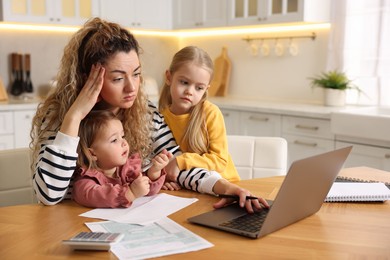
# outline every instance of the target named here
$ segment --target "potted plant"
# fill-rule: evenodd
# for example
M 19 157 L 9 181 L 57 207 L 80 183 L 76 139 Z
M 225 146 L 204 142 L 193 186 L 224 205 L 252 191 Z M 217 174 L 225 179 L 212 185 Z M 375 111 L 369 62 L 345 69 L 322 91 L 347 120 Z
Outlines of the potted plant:
M 336 70 L 332 70 L 327 72 L 322 72 L 319 76 L 311 78 L 311 83 L 312 87 L 319 87 L 325 89 L 325 102 L 324 102 L 326 106 L 345 106 L 345 93 L 347 89 L 354 89 L 360 92 L 361 90 L 349 80 L 345 73 Z

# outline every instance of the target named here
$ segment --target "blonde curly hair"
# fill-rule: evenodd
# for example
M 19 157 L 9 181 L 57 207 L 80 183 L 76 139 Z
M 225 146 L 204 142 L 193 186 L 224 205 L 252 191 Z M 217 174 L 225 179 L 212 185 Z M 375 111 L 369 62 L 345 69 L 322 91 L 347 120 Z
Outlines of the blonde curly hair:
M 39 105 L 36 114 L 33 119 L 31 133 L 30 133 L 32 140 L 29 147 L 33 150 L 33 162 L 32 167 L 35 165 L 41 146 L 45 144 L 49 137 L 54 135 L 60 128 L 62 122 L 67 112 L 79 94 L 87 79 L 93 64 L 101 63 L 103 66 L 107 60 L 115 54 L 119 52 L 126 52 L 135 51 L 139 57 L 140 52 L 140 48 L 137 41 L 131 33 L 119 25 L 115 23 L 108 22 L 99 18 L 92 18 L 78 31 L 74 34 L 65 48 L 56 79 L 57 85 L 53 92 Z M 130 109 L 121 109 L 117 116 L 121 118 L 130 148 L 130 154 L 138 152 L 144 159 L 151 151 L 151 140 L 150 136 L 151 126 L 151 114 L 148 108 L 148 102 L 142 87 L 140 87 L 137 97 L 133 105 Z

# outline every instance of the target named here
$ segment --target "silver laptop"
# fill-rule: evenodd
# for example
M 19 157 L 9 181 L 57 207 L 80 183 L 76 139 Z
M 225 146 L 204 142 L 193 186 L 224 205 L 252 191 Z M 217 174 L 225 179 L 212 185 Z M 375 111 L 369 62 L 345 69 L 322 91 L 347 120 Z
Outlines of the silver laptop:
M 192 217 L 188 219 L 189 222 L 253 238 L 259 238 L 305 218 L 317 212 L 321 207 L 330 189 L 352 148 L 351 146 L 340 149 L 293 162 L 274 201 L 270 201 L 271 205 L 270 209 L 264 210 L 251 214 L 246 212 L 246 210 L 239 207 L 237 202 L 223 208 L 218 209 Z

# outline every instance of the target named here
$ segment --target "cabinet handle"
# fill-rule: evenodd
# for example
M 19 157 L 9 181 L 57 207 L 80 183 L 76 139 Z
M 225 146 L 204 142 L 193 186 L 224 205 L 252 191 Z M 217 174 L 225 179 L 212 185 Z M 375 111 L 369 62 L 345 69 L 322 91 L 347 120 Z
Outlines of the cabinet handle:
M 228 113 L 223 113 L 223 116 L 226 117 L 230 116 L 230 114 Z
M 390 154 L 385 154 L 385 158 L 388 159 L 390 159 Z
M 312 147 L 316 147 L 317 145 L 317 143 L 312 143 L 296 140 L 295 139 L 294 144 L 301 145 L 303 145 Z
M 299 124 L 295 126 L 296 128 L 300 129 L 311 130 L 316 131 L 320 128 L 318 126 L 314 126 L 300 125 Z
M 265 117 L 250 116 L 249 119 L 250 120 L 260 121 L 265 122 L 269 121 L 269 118 Z

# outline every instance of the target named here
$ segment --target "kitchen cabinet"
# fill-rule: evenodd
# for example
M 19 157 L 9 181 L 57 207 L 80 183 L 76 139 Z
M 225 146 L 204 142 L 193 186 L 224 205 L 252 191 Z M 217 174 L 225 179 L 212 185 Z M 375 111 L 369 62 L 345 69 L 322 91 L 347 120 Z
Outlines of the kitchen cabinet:
M 13 123 L 13 113 L 9 111 L 3 111 L 5 112 L 0 112 L 0 150 L 10 149 L 13 148 L 13 130 L 14 132 Z
M 32 120 L 36 112 L 36 104 L 20 105 L 19 104 L 15 106 L 11 105 L 1 105 L 0 116 L 0 150 L 12 149 L 17 148 L 28 147 L 31 140 L 30 136 L 30 132 L 32 125 Z
M 172 29 L 172 0 L 157 0 L 159 1 L 151 0 L 100 0 L 100 7 L 99 12 L 101 18 L 116 22 L 126 27 L 138 29 Z
M 226 130 L 227 134 L 232 135 L 264 136 L 281 136 L 281 116 L 272 114 L 255 112 L 233 110 L 224 108 L 220 110 L 224 116 Z
M 381 147 L 370 145 L 360 144 L 340 141 L 336 141 L 336 148 L 340 148 L 353 145 L 353 148 L 345 163 L 345 167 L 351 167 L 364 166 L 371 167 L 384 170 L 386 171 L 390 171 L 390 147 Z
M 3 0 L 1 3 L 1 20 L 8 22 L 20 22 L 29 23 L 50 24 L 73 25 L 82 25 L 88 18 L 98 15 L 98 0 Z
M 36 112 L 35 110 L 21 110 L 19 111 L 15 111 L 14 114 L 14 148 L 17 148 L 28 147 L 30 142 L 31 142 L 30 131 L 32 127 L 32 120 Z
M 330 6 L 330 0 L 229 0 L 227 22 L 229 26 L 250 25 L 279 23 L 300 22 L 329 22 Z
M 236 110 L 228 109 L 221 109 L 221 111 L 224 117 L 226 132 L 229 135 L 240 135 L 239 120 L 240 122 L 240 112 Z
M 226 26 L 227 22 L 226 18 L 227 14 L 227 0 L 214 0 L 210 1 L 204 0 L 174 0 L 173 9 L 173 29 L 197 28 L 218 27 Z
M 293 161 L 329 151 L 334 150 L 334 136 L 331 132 L 330 124 L 330 120 L 324 119 L 311 118 L 291 116 L 283 116 L 282 121 L 282 137 L 286 139 L 288 143 L 288 166 L 290 166 Z
M 294 161 L 322 153 L 348 146 L 354 146 L 343 167 L 352 167 L 365 166 L 387 171 L 390 171 L 390 142 L 381 140 L 367 139 L 350 136 L 345 136 L 335 135 L 331 129 L 331 112 L 337 111 L 337 107 L 333 110 L 328 107 L 323 107 L 299 104 L 280 102 L 270 102 L 254 101 L 243 99 L 221 98 L 210 98 L 213 103 L 219 106 L 225 118 L 225 123 L 228 134 L 241 135 L 251 135 L 280 136 L 286 139 L 288 143 L 288 167 Z M 280 119 L 281 125 L 281 131 L 279 131 L 278 120 Z M 261 121 L 267 121 L 271 125 L 264 124 Z M 254 117 L 259 122 L 255 123 Z
M 281 132 L 281 116 L 272 114 L 255 112 L 247 112 L 241 111 L 240 120 L 239 127 L 240 125 L 240 134 L 244 135 L 255 136 L 280 136 Z

